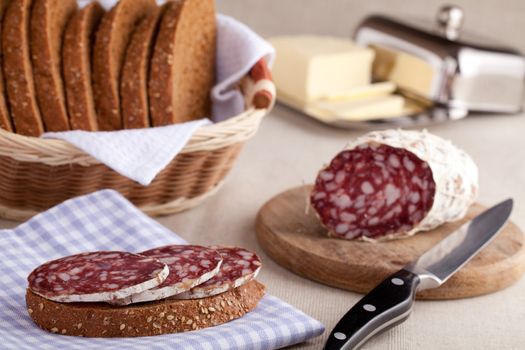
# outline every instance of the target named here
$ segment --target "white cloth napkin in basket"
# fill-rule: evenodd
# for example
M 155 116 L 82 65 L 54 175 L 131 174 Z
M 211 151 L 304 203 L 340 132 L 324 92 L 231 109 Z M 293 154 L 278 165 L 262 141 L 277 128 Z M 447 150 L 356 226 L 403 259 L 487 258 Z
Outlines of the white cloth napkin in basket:
M 203 119 L 186 123 L 154 128 L 105 132 L 86 132 L 80 131 L 50 132 L 46 133 L 41 137 L 60 139 L 67 141 L 117 172 L 145 186 L 149 185 L 160 171 L 164 169 L 183 148 L 197 129 L 211 122 L 207 119 Z M 214 121 L 221 121 L 242 112 L 244 107 L 242 94 L 235 87 L 241 78 L 246 75 L 258 60 L 265 58 L 269 65 L 273 63 L 275 52 L 272 46 L 246 26 L 230 17 L 218 14 L 217 19 L 217 59 L 216 84 L 212 90 L 213 116 Z M 106 6 L 110 6 L 115 2 L 111 0 L 102 2 Z M 80 4 L 89 3 L 84 1 Z
M 34 324 L 28 314 L 25 302 L 25 292 L 28 274 L 37 266 L 49 260 L 85 251 L 106 250 L 116 250 L 136 252 L 168 244 L 186 244 L 184 240 L 144 214 L 118 193 L 112 190 L 103 190 L 67 201 L 36 216 L 12 230 L 0 230 L 0 317 L 0 349 L 32 350 L 36 349 L 47 350 L 57 349 L 80 350 L 144 350 L 148 349 L 221 350 L 232 349 L 243 350 L 270 350 L 303 342 L 322 333 L 324 329 L 322 324 L 274 296 L 266 294 L 256 308 L 241 318 L 218 326 L 190 332 L 149 337 L 127 338 L 88 338 L 65 336 L 46 332 Z

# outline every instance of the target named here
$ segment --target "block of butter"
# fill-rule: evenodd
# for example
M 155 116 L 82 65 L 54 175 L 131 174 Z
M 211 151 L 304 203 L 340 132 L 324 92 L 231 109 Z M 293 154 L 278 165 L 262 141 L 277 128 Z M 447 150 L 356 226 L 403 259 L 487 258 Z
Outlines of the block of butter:
M 399 95 L 388 95 L 363 99 L 336 101 L 321 101 L 313 102 L 304 109 L 312 114 L 314 113 L 325 120 L 348 120 L 355 121 L 370 120 L 380 118 L 385 118 L 398 116 L 402 114 L 404 110 L 405 101 L 403 97 Z
M 391 85 L 383 83 L 378 83 L 367 86 L 355 89 L 353 94 L 347 94 L 329 99 L 323 99 L 307 102 L 303 102 L 284 93 L 279 93 L 279 99 L 286 104 L 324 122 L 331 123 L 337 121 L 360 121 L 381 118 L 391 118 L 399 116 L 409 112 L 405 99 L 399 95 L 390 95 Z M 357 92 L 361 92 L 361 94 L 354 94 Z
M 299 36 L 282 36 L 270 38 L 270 43 L 276 48 L 276 59 L 272 70 L 273 78 L 278 90 L 278 97 L 281 92 L 298 101 L 307 102 L 328 96 L 341 94 L 358 86 L 369 85 L 371 78 L 371 72 L 374 55 L 373 49 L 359 47 L 348 39 L 325 36 L 304 35 Z
M 373 74 L 376 79 L 383 80 L 388 80 L 393 82 L 399 87 L 416 95 L 427 96 L 432 93 L 434 77 L 434 69 L 430 64 L 422 59 L 404 52 L 390 50 L 390 49 L 378 46 L 371 47 L 375 51 L 376 57 L 373 66 Z

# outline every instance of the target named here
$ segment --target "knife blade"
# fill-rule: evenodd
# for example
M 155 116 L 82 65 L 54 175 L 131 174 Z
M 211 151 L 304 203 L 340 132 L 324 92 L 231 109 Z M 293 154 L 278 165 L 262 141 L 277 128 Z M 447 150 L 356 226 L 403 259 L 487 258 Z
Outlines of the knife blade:
M 324 347 L 325 350 L 344 350 L 357 349 L 373 336 L 402 322 L 409 317 L 417 291 L 439 287 L 444 283 L 492 240 L 501 230 L 507 221 L 513 208 L 513 199 L 508 199 L 485 211 L 468 222 L 427 251 L 421 256 L 397 272 L 387 278 L 359 301 L 344 315 L 331 332 Z

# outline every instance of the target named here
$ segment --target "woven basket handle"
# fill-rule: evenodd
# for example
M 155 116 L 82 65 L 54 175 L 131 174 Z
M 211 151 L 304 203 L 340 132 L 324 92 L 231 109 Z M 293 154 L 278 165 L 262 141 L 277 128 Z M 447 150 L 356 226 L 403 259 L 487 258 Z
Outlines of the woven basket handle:
M 276 95 L 276 89 L 272 79 L 271 72 L 267 65 L 266 61 L 262 58 L 253 66 L 249 73 L 241 82 L 241 88 L 245 97 L 245 103 L 247 108 L 252 107 L 259 109 L 271 109 L 275 103 Z

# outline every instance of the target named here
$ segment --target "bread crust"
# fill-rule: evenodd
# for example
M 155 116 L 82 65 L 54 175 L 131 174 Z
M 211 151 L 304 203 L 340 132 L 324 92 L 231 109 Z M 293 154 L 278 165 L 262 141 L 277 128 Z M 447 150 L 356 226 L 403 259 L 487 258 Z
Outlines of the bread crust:
M 171 298 L 158 301 L 122 306 L 116 306 L 104 303 L 59 303 L 45 299 L 27 289 L 26 302 L 29 314 L 35 323 L 44 330 L 65 335 L 91 337 L 125 337 L 148 336 L 196 330 L 222 324 L 241 317 L 255 308 L 264 295 L 265 286 L 255 280 L 247 283 L 237 288 L 212 297 L 192 300 L 178 300 Z
M 46 131 L 64 131 L 70 129 L 65 97 L 64 84 L 62 77 L 62 46 L 64 33 L 67 23 L 78 7 L 76 0 L 33 0 L 30 24 L 30 33 L 31 53 L 37 100 Z
M 139 128 L 146 128 L 150 126 L 149 117 L 149 106 L 147 92 L 147 87 L 151 57 L 159 21 L 166 6 L 157 9 L 141 21 L 134 32 L 131 40 L 126 51 L 126 56 L 122 72 L 120 89 L 121 95 L 121 109 L 124 129 Z
M 73 16 L 69 22 L 65 31 L 63 49 L 62 53 L 63 57 L 63 68 L 67 105 L 71 129 L 78 130 L 94 131 L 98 130 L 97 119 L 93 95 L 93 91 L 91 83 L 92 77 L 91 57 L 94 34 L 96 30 L 104 11 L 98 2 L 92 2 Z
M 7 104 L 7 98 L 6 94 L 3 70 L 1 69 L 2 65 L 2 45 L 0 45 L 0 128 L 9 131 L 13 131 L 12 123 L 9 111 Z M 3 19 L 6 9 L 10 2 L 10 0 L 0 0 L 0 23 Z M 0 24 L 0 38 L 1 38 L 2 29 Z
M 6 81 L 8 101 L 13 122 L 17 133 L 28 136 L 40 136 L 44 131 L 44 127 L 42 121 L 40 111 L 37 102 L 30 55 L 29 34 L 29 25 L 31 10 L 32 0 L 12 0 L 8 7 L 2 23 L 2 30 L 3 70 Z
M 122 128 L 119 90 L 121 71 L 124 60 L 126 48 L 137 23 L 157 7 L 155 0 L 121 0 L 108 12 L 104 15 L 96 34 L 93 56 L 93 90 L 98 121 L 99 129 L 104 131 L 117 130 Z
M 182 0 L 170 2 L 166 11 L 161 21 L 152 59 L 150 77 L 148 87 L 151 119 L 154 126 L 158 126 L 184 122 L 209 116 L 211 108 L 210 92 L 214 82 L 215 70 L 216 24 L 214 0 Z

